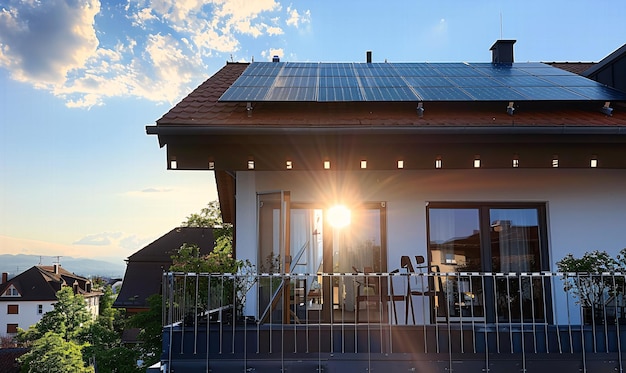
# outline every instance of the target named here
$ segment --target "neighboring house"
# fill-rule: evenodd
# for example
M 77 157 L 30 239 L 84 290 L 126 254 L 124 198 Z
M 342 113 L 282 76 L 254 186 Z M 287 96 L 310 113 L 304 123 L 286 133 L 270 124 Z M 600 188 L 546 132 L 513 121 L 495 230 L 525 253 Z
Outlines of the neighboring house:
M 201 255 L 208 255 L 214 248 L 214 237 L 212 228 L 194 227 L 177 227 L 127 258 L 127 267 L 119 293 L 113 305 L 114 308 L 125 308 L 128 315 L 148 310 L 149 306 L 146 298 L 156 294 L 161 294 L 162 290 L 161 280 L 163 272 L 168 270 L 172 262 L 171 256 L 184 244 L 194 244 L 199 247 Z
M 5 373 L 18 373 L 21 371 L 19 363 L 18 364 L 17 359 L 29 351 L 27 348 L 0 348 L 0 372 Z
M 26 329 L 38 322 L 46 312 L 51 311 L 57 300 L 56 294 L 63 286 L 69 286 L 73 288 L 75 294 L 80 294 L 85 298 L 86 306 L 94 319 L 99 315 L 99 300 L 103 293 L 92 289 L 92 285 L 89 279 L 74 274 L 62 268 L 60 264 L 55 264 L 51 266 L 34 266 L 9 280 L 6 273 L 2 273 L 2 281 L 0 285 L 0 313 L 1 317 L 0 336 L 17 334 L 17 328 Z
M 620 90 L 626 92 L 626 43 L 597 63 L 589 62 L 548 62 L 549 65 L 563 69 L 599 82 L 606 85 Z
M 304 273 L 303 285 L 285 280 L 283 302 L 276 301 L 262 284 L 248 295 L 243 312 L 258 321 L 257 335 L 245 337 L 259 344 L 232 350 L 234 357 L 209 353 L 215 345 L 196 355 L 184 355 L 192 340 L 229 344 L 219 333 L 198 335 L 198 329 L 174 335 L 165 349 L 179 360 L 167 360 L 168 367 L 207 368 L 207 364 L 238 364 L 292 366 L 281 353 L 305 351 L 303 371 L 342 367 L 337 355 L 370 368 L 372 363 L 399 363 L 402 369 L 415 369 L 415 359 L 452 368 L 452 360 L 466 360 L 453 354 L 473 352 L 476 365 L 454 364 L 454 369 L 490 369 L 494 357 L 487 353 L 507 351 L 513 362 L 525 364 L 542 352 L 564 351 L 562 342 L 587 340 L 573 335 L 571 325 L 581 325 L 581 312 L 574 312 L 574 301 L 553 273 L 558 260 L 570 252 L 578 255 L 597 248 L 614 254 L 626 245 L 626 93 L 544 63 L 514 63 L 512 40 L 501 40 L 492 45 L 492 63 L 372 63 L 369 52 L 365 63 L 303 63 L 279 62 L 228 63 L 146 130 L 167 148 L 167 169 L 214 171 L 224 221 L 234 223 L 237 258 L 251 260 L 261 272 Z M 411 260 L 420 255 L 440 273 L 450 273 L 438 285 L 429 277 L 431 291 L 417 292 L 414 304 L 393 292 L 393 285 L 414 286 L 385 274 L 408 268 L 404 256 Z M 345 326 L 359 321 L 359 308 L 370 309 L 373 294 L 377 292 L 380 313 L 377 326 Z M 262 329 L 268 323 L 301 323 L 306 335 L 314 329 L 317 340 L 297 339 L 299 326 Z M 332 275 L 357 271 L 383 275 L 374 286 L 352 276 Z M 592 354 L 561 357 L 560 363 L 591 364 Z M 388 354 L 394 348 L 403 353 L 435 352 L 430 358 Z M 289 286 L 295 286 L 312 302 L 296 302 Z M 623 61 L 618 58 L 590 67 L 606 69 Z M 281 307 L 295 307 L 278 319 L 270 317 Z M 525 324 L 532 326 L 534 344 L 525 340 Z M 392 308 L 406 311 L 398 317 L 381 316 Z M 409 320 L 421 320 L 422 328 L 408 328 Z M 559 324 L 569 326 L 570 336 L 560 334 Z M 625 76 L 615 73 L 615 87 L 620 87 Z M 270 338 L 278 330 L 285 330 L 284 339 Z M 323 330 L 333 337 L 322 343 Z M 304 315 L 296 307 L 308 307 Z

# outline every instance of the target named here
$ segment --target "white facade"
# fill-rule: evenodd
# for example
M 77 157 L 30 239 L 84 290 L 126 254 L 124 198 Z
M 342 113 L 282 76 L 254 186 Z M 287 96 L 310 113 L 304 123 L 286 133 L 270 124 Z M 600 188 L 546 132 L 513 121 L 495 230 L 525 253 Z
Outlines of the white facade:
M 47 301 L 22 301 L 17 297 L 13 300 L 8 300 L 5 298 L 0 303 L 1 307 L 0 312 L 0 336 L 13 335 L 7 332 L 8 325 L 17 324 L 17 327 L 26 330 L 32 325 L 34 325 L 40 320 L 45 313 L 52 310 L 55 302 Z M 13 308 L 17 306 L 18 314 L 9 314 L 9 307 Z
M 517 168 L 492 170 L 479 169 L 447 170 L 443 169 L 424 170 L 366 171 L 339 172 L 330 170 L 314 172 L 290 171 L 271 172 L 251 171 L 237 173 L 237 254 L 239 258 L 248 258 L 253 262 L 257 262 L 257 217 L 251 212 L 256 211 L 256 193 L 281 190 L 291 192 L 291 202 L 317 203 L 327 207 L 340 202 L 346 204 L 357 202 L 385 202 L 387 225 L 386 239 L 387 253 L 387 269 L 392 270 L 399 267 L 401 255 L 427 255 L 427 220 L 426 207 L 429 202 L 474 202 L 539 203 L 545 205 L 550 270 L 556 271 L 556 262 L 570 252 L 577 256 L 591 250 L 605 250 L 613 255 L 626 246 L 626 171 L 617 169 L 531 169 Z M 564 316 L 565 308 L 561 305 L 560 284 L 554 284 L 553 289 L 553 309 L 556 322 Z

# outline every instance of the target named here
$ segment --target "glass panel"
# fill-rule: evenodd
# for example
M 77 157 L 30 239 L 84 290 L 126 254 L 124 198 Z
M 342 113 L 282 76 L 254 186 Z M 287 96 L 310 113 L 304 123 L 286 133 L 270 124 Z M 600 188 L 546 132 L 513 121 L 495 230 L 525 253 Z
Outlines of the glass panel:
M 449 318 L 468 317 L 484 317 L 483 285 L 479 276 L 460 275 L 465 272 L 478 272 L 483 270 L 481 258 L 480 216 L 478 208 L 431 208 L 429 212 L 429 235 L 430 241 L 429 246 L 433 268 L 445 273 L 460 273 L 457 275 L 443 276 L 442 286 L 446 304 L 438 304 L 440 298 L 434 299 L 438 317 L 445 317 L 447 312 Z M 437 292 L 438 281 L 432 284 Z M 439 279 L 434 277 L 430 280 Z
M 516 276 L 507 276 L 496 279 L 496 296 L 497 316 L 499 321 L 535 321 L 544 319 L 544 298 L 542 281 L 540 276 L 531 277 L 527 276 L 519 276 L 520 273 L 531 272 L 539 272 L 541 268 L 540 247 L 540 235 L 538 211 L 536 208 L 511 208 L 507 209 L 489 209 L 491 255 L 493 259 L 493 270 L 497 272 L 510 273 L 516 273 Z
M 259 274 L 276 273 L 287 273 L 291 271 L 289 267 L 291 263 L 283 260 L 290 257 L 289 236 L 289 192 L 276 192 L 258 195 L 258 236 L 259 240 L 258 247 L 258 270 Z M 282 319 L 288 322 L 287 313 L 281 311 L 288 309 L 288 299 L 282 295 L 289 292 L 289 284 L 283 284 L 281 278 L 272 276 L 261 276 L 259 280 L 259 312 L 262 321 L 276 321 Z
M 386 271 L 386 256 L 383 246 L 383 208 L 378 203 L 376 206 L 355 208 L 348 211 L 346 207 L 329 209 L 326 216 L 331 229 L 332 241 L 332 260 L 333 273 L 380 273 Z M 381 295 L 386 293 L 386 285 L 381 281 L 380 277 L 363 275 L 365 276 L 341 276 L 332 278 L 332 316 L 334 321 L 345 322 L 383 322 L 386 318 L 386 306 L 381 303 Z
M 429 210 L 430 228 L 429 235 L 432 264 L 439 265 L 442 272 L 481 271 L 479 210 L 475 208 L 460 209 L 446 208 L 435 208 Z
M 297 274 L 291 284 L 292 300 L 292 311 L 301 320 L 320 320 L 320 314 L 322 303 L 321 279 L 315 274 L 322 272 L 323 244 L 323 213 L 322 209 L 304 208 L 291 208 L 291 215 L 290 245 L 292 249 L 291 272 Z

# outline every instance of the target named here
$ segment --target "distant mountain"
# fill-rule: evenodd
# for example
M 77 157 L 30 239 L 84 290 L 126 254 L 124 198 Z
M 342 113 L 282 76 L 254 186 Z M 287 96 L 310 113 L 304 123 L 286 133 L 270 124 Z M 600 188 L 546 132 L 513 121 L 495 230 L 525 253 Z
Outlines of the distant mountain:
M 60 263 L 62 267 L 71 272 L 84 277 L 99 276 L 113 278 L 122 278 L 126 268 L 126 264 L 122 259 L 118 262 L 105 260 L 82 258 L 64 257 L 60 257 Z M 36 265 L 52 265 L 56 258 L 44 256 L 18 254 L 18 255 L 4 254 L 0 256 L 0 273 L 9 273 L 10 278 Z

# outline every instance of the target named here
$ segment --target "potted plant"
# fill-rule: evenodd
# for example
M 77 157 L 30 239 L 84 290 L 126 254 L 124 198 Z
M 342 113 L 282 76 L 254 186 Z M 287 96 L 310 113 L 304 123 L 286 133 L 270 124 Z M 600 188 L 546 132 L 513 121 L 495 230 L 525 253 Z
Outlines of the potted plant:
M 232 257 L 232 247 L 226 238 L 218 239 L 216 246 L 212 252 L 204 256 L 199 255 L 199 248 L 195 245 L 184 244 L 172 257 L 173 263 L 169 271 L 178 272 L 191 272 L 205 275 L 198 278 L 198 284 L 194 278 L 185 279 L 186 285 L 181 284 L 187 293 L 185 298 L 190 304 L 181 305 L 185 310 L 189 320 L 195 319 L 197 315 L 224 306 L 231 306 L 233 316 L 227 316 L 225 321 L 230 321 L 234 316 L 236 320 L 243 319 L 243 307 L 248 292 L 256 279 L 253 275 L 256 271 L 253 265 L 247 260 L 237 260 Z
M 616 277 L 603 275 L 603 273 L 613 273 L 618 272 L 626 261 L 623 257 L 623 250 L 617 260 L 604 251 L 595 250 L 590 252 L 585 252 L 582 257 L 576 258 L 570 253 L 556 263 L 559 272 L 563 272 L 564 290 L 571 293 L 582 307 L 583 315 L 583 321 L 588 324 L 592 322 L 602 323 L 605 316 L 615 318 L 615 312 L 607 312 L 606 306 L 610 301 L 614 301 L 623 291 L 623 281 L 616 281 Z

